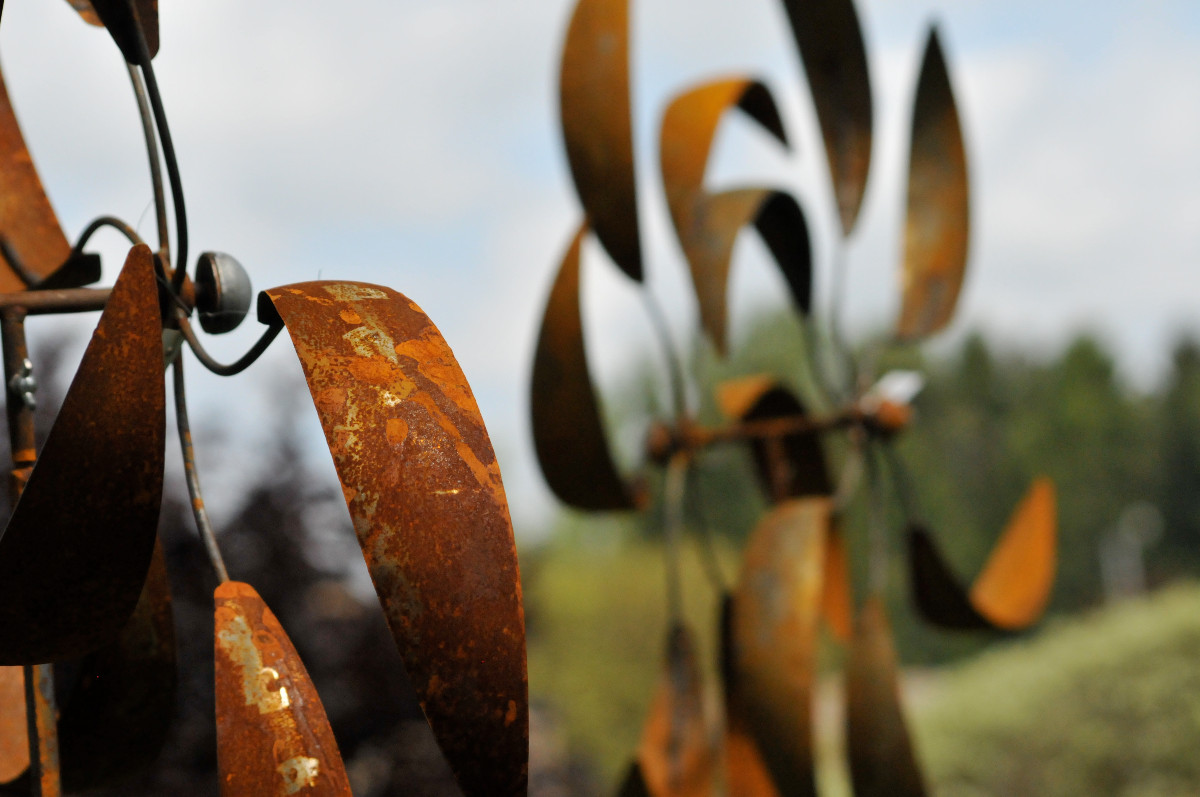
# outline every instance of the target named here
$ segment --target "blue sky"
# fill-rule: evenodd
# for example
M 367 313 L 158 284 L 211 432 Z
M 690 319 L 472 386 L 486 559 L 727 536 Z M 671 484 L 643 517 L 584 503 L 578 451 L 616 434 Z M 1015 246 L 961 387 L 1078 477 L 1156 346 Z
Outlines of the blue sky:
M 519 527 L 531 527 L 551 505 L 532 462 L 525 395 L 540 307 L 559 256 L 579 218 L 558 130 L 556 71 L 570 4 L 564 0 L 445 0 L 439 3 L 385 0 L 337 3 L 162 2 L 162 54 L 156 62 L 186 187 L 193 251 L 228 250 L 248 265 L 257 288 L 321 277 L 386 283 L 416 300 L 443 330 L 470 378 L 499 451 Z M 974 191 L 972 261 L 959 315 L 947 339 L 976 327 L 1050 355 L 1078 329 L 1095 329 L 1118 352 L 1123 371 L 1135 384 L 1150 385 L 1161 375 L 1170 342 L 1181 328 L 1195 328 L 1200 299 L 1200 153 L 1200 6 L 1193 1 L 1087 2 L 870 0 L 859 4 L 875 81 L 877 131 L 873 171 L 859 231 L 848 249 L 848 323 L 857 331 L 887 326 L 894 315 L 908 106 L 927 25 L 936 18 L 948 53 L 967 135 Z M 762 76 L 776 93 L 796 145 L 784 156 L 744 125 L 731 121 L 720 132 L 713 172 L 715 183 L 781 184 L 797 192 L 817 233 L 818 291 L 828 290 L 832 219 L 816 129 L 781 10 L 775 0 L 641 0 L 634 12 L 635 126 L 651 284 L 680 330 L 695 322 L 677 247 L 668 235 L 654 151 L 659 113 L 669 96 L 694 80 L 734 70 Z M 5 73 L 34 156 L 69 235 L 100 213 L 115 213 L 151 231 L 150 192 L 135 109 L 122 64 L 106 35 L 81 23 L 64 1 L 8 0 L 0 36 Z M 257 419 L 272 412 L 265 381 L 301 379 L 288 346 L 278 343 L 260 368 L 229 382 L 191 370 L 198 423 L 236 430 L 209 462 L 213 474 L 232 461 L 251 468 L 261 423 L 230 421 L 232 412 Z M 650 342 L 629 290 L 593 252 L 588 265 L 587 327 L 597 335 L 599 380 L 610 385 L 621 361 Z M 757 308 L 776 306 L 775 283 L 752 236 L 743 237 L 734 283 L 734 337 Z M 257 335 L 253 323 L 212 347 L 231 359 Z M 109 265 L 123 257 L 119 240 L 103 240 Z

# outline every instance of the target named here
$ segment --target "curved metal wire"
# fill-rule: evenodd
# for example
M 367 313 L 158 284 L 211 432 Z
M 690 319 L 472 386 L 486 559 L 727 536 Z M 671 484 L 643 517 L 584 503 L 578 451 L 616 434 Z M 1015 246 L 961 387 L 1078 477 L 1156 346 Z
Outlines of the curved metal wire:
M 219 376 L 230 376 L 240 373 L 256 361 L 284 328 L 282 324 L 269 326 L 248 352 L 232 364 L 223 364 L 214 359 L 204 348 L 196 336 L 183 310 L 177 306 L 176 315 L 180 330 L 193 353 L 205 368 Z
M 157 224 L 159 251 L 165 260 L 169 263 L 169 236 L 161 164 L 155 130 L 153 113 L 141 75 L 136 66 L 127 64 L 128 70 L 139 109 L 151 175 Z
M 215 534 L 206 511 L 194 457 L 194 451 L 187 410 L 182 358 L 175 358 L 173 365 L 173 385 L 177 426 L 186 478 L 193 513 L 199 533 L 211 563 L 220 581 L 224 583 L 230 580 Z
M 110 227 L 123 234 L 134 246 L 145 243 L 133 227 L 119 218 L 112 216 L 103 216 L 93 219 L 80 235 L 72 249 L 72 254 L 79 254 L 94 234 L 103 227 Z

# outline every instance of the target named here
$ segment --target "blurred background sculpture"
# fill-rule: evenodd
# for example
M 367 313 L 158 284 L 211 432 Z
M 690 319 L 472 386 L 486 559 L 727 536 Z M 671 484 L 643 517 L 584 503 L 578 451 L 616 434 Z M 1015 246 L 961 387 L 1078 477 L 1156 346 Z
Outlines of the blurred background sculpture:
M 664 670 L 621 794 L 698 795 L 726 792 L 733 795 L 816 794 L 812 709 L 820 625 L 845 646 L 847 758 L 856 795 L 920 795 L 926 792 L 899 702 L 896 659 L 884 601 L 898 514 L 909 563 L 908 578 L 914 606 L 931 624 L 950 629 L 1017 631 L 1037 622 L 1049 598 L 1056 565 L 1055 487 L 1045 478 L 1034 481 L 974 583 L 965 587 L 941 556 L 935 532 L 922 517 L 918 492 L 892 442 L 908 427 L 923 378 L 912 372 L 877 373 L 883 346 L 856 350 L 843 339 L 837 314 L 845 281 L 844 242 L 854 234 L 870 169 L 873 135 L 871 76 L 857 14 L 851 0 L 783 0 L 810 91 L 831 182 L 837 228 L 827 270 L 832 276 L 832 311 L 823 319 L 814 310 L 814 258 L 802 201 L 776 186 L 710 191 L 705 177 L 717 128 L 731 112 L 741 112 L 783 148 L 792 142 L 770 86 L 750 75 L 732 75 L 686 87 L 668 100 L 659 125 L 659 167 L 669 218 L 690 272 L 699 325 L 718 357 L 728 353 L 728 290 L 734 241 L 752 223 L 775 261 L 801 324 L 807 354 L 797 371 L 708 385 L 674 344 L 659 300 L 649 289 L 638 192 L 630 100 L 628 0 L 578 0 L 567 33 L 560 74 L 562 128 L 573 180 L 584 214 L 550 290 L 533 366 L 532 409 L 534 443 L 546 481 L 562 502 L 587 511 L 654 510 L 665 542 L 668 616 Z M 937 32 L 930 31 L 913 100 L 899 313 L 887 348 L 922 342 L 945 328 L 953 316 L 967 263 L 969 218 L 966 154 L 951 82 Z M 641 474 L 622 474 L 611 452 L 589 371 L 581 308 L 581 253 L 592 236 L 619 270 L 639 288 L 665 358 L 670 409 L 648 429 Z M 710 578 L 724 595 L 720 621 L 721 711 L 709 706 L 695 639 L 683 618 L 680 548 L 687 528 L 706 529 L 705 495 L 693 478 L 699 463 L 719 446 L 748 445 L 768 509 L 746 544 L 737 581 L 725 584 L 706 534 Z M 699 408 L 717 404 L 725 421 L 702 424 Z M 710 733 L 711 714 L 721 714 L 719 740 Z
M 101 215 L 71 244 L 62 231 L 36 173 L 5 92 L 0 85 L 0 310 L 13 466 L 10 485 L 14 508 L 0 542 L 0 776 L 6 793 L 50 796 L 114 783 L 154 761 L 175 708 L 176 650 L 168 571 L 156 540 L 162 494 L 167 412 L 163 368 L 171 369 L 176 420 L 194 517 L 219 584 L 214 593 L 217 772 L 222 795 L 350 794 L 349 780 L 319 697 L 288 635 L 251 585 L 237 581 L 238 561 L 224 561 L 206 511 L 194 459 L 183 370 L 187 352 L 216 374 L 231 376 L 249 367 L 284 328 L 296 348 L 383 613 L 430 726 L 464 794 L 522 794 L 526 791 L 528 734 L 524 623 L 513 534 L 499 468 L 470 387 L 438 330 L 414 302 L 387 287 L 349 282 L 309 282 L 269 289 L 257 297 L 262 336 L 246 355 L 230 365 L 217 362 L 204 350 L 192 319 L 209 335 L 230 331 L 249 313 L 253 294 L 246 271 L 229 254 L 203 253 L 189 274 L 187 219 L 181 177 L 152 61 L 158 49 L 157 0 L 70 0 L 85 20 L 108 30 L 126 61 L 141 113 L 154 191 L 158 236 L 153 249 L 123 220 Z M 37 380 L 24 335 L 27 315 L 102 311 L 100 321 L 40 453 L 34 434 Z M 112 288 L 86 288 L 101 278 L 101 258 L 86 251 L 89 238 L 101 227 L 117 228 L 133 246 Z

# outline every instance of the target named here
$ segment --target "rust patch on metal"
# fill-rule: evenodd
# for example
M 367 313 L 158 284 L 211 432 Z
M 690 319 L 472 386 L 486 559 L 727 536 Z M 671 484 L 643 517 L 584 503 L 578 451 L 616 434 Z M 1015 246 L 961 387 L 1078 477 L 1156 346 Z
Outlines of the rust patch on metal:
M 0 186 L 0 233 L 27 271 L 43 277 L 50 274 L 68 258 L 70 247 L 42 185 L 22 135 L 8 94 L 0 74 Z M 11 267 L 0 255 L 0 294 L 22 290 L 26 286 Z
M 165 436 L 165 400 L 159 303 L 150 250 L 143 245 L 131 250 L 34 470 L 0 541 L 0 664 L 32 663 L 83 655 L 115 640 L 138 602 L 151 560 L 161 499 Z
M 591 510 L 633 509 L 635 504 L 611 457 L 596 396 L 589 375 L 580 304 L 580 251 L 587 228 L 585 224 L 575 236 L 564 258 L 549 297 L 538 338 L 533 369 L 531 399 L 532 426 L 536 453 L 546 482 L 559 499 L 574 507 Z
M 88 24 L 102 27 L 103 23 L 88 0 L 66 0 L 80 15 Z
M 966 158 L 960 123 L 946 65 L 936 31 L 931 31 L 921 69 L 913 110 L 902 289 L 903 301 L 896 333 L 901 340 L 916 340 L 940 330 L 950 321 L 956 306 L 967 262 L 969 227 L 969 197 Z
M 760 522 L 747 545 L 739 583 L 733 595 L 729 620 L 729 643 L 726 666 L 727 709 L 735 728 L 743 728 L 752 737 L 779 793 L 790 795 L 816 795 L 812 742 L 812 695 L 814 679 L 817 631 L 822 599 L 825 548 L 830 520 L 831 501 L 825 498 L 803 498 L 782 502 Z
M 66 791 L 79 791 L 111 784 L 155 761 L 161 749 L 175 709 L 176 650 L 170 591 L 161 545 L 156 542 L 151 566 L 137 606 L 115 642 L 84 658 L 76 685 L 64 703 L 59 722 L 59 741 L 63 784 Z
M 524 794 L 527 780 L 528 716 L 524 623 L 518 565 L 501 473 L 472 393 L 448 345 L 426 315 L 406 297 L 387 288 L 357 283 L 311 282 L 268 290 L 260 301 L 260 317 L 277 313 L 287 326 L 305 372 L 363 552 L 386 617 L 426 716 L 464 791 L 469 795 Z M 345 321 L 348 312 L 362 320 L 356 326 Z
M 342 760 L 318 694 L 284 629 L 253 588 L 241 582 L 225 582 L 215 590 L 215 673 L 219 778 L 222 797 L 349 796 L 351 791 Z
M 0 667 L 0 784 L 10 783 L 26 771 L 30 762 L 30 755 L 28 738 L 23 667 L 19 666 Z
M 664 671 L 660 679 L 643 732 L 638 754 L 639 773 L 649 792 L 657 797 L 705 797 L 713 793 L 716 768 L 716 752 L 713 747 L 706 714 L 705 697 L 693 636 L 685 626 L 677 625 L 669 631 Z
M 733 596 L 727 593 L 722 598 L 720 613 L 720 649 L 721 681 L 725 712 L 723 748 L 727 794 L 748 797 L 777 797 L 778 793 L 751 732 L 747 726 L 744 709 L 739 702 L 732 633 L 733 611 Z
M 846 669 L 847 723 L 847 746 L 852 783 L 856 797 L 923 797 L 926 792 L 903 717 L 897 682 L 897 662 L 887 617 L 880 598 L 870 598 L 860 613 Z

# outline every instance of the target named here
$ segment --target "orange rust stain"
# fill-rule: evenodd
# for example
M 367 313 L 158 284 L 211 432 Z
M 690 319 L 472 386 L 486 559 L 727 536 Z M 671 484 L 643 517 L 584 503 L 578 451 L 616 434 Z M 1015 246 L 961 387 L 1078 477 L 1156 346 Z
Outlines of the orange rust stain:
M 508 709 L 505 715 L 504 720 L 505 726 L 509 726 L 517 719 L 518 713 L 516 702 L 511 699 L 508 703 Z
M 349 324 L 362 324 L 362 318 L 352 309 L 347 309 L 340 312 L 339 315 L 342 320 Z
M 479 484 L 492 494 L 494 502 L 499 506 L 508 506 L 501 481 L 498 464 L 494 459 L 488 464 L 484 464 L 469 445 L 462 439 L 461 432 L 451 419 L 440 409 L 428 393 L 420 392 L 412 396 L 411 400 L 420 404 L 439 425 L 455 442 L 456 451 L 459 457 L 470 470 Z
M 380 358 L 357 358 L 349 364 L 348 369 L 355 378 L 365 383 L 375 385 L 387 385 L 403 379 L 403 374 L 391 363 Z
M 400 445 L 407 439 L 409 429 L 408 425 L 402 418 L 391 418 L 386 421 L 385 431 L 387 440 L 394 445 Z
M 396 344 L 395 349 L 397 355 L 412 358 L 418 365 L 419 372 L 438 385 L 444 395 L 465 411 L 472 413 L 478 412 L 474 399 L 466 379 L 453 357 L 452 353 L 441 338 L 431 329 L 424 332 L 421 336 Z
M 302 296 L 305 294 L 302 290 L 294 288 L 288 288 L 287 291 L 294 295 L 298 295 Z

